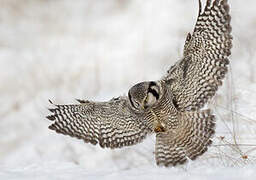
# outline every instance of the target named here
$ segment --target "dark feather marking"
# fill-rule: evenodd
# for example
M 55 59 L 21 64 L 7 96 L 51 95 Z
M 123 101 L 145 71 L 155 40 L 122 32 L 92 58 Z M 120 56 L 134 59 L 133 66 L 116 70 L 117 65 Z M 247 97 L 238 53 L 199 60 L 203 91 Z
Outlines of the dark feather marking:
M 159 99 L 159 95 L 157 91 L 156 90 L 149 87 L 148 92 L 153 94 L 154 98 L 155 96 L 157 100 Z
M 88 103 L 90 101 L 86 100 L 77 99 L 75 100 L 82 104 L 84 103 Z
M 189 65 L 189 64 L 191 61 L 191 57 L 189 56 L 187 57 L 185 57 L 184 60 L 183 60 L 181 65 L 183 70 L 183 79 L 185 79 L 186 78 Z
M 46 117 L 46 118 L 52 121 L 54 121 L 56 116 L 54 115 L 49 115 L 47 116 Z

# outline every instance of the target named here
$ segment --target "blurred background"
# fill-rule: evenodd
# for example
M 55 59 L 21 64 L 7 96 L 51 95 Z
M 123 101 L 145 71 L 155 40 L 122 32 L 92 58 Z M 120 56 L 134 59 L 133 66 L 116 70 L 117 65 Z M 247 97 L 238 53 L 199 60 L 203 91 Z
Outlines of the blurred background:
M 192 32 L 198 13 L 198 0 L 192 0 L 85 0 L 70 1 L 66 0 L 0 0 L 0 177 L 12 177 L 22 167 L 24 172 L 28 172 L 32 169 L 40 174 L 49 173 L 48 171 L 43 172 L 38 169 L 54 169 L 64 167 L 72 168 L 82 172 L 88 170 L 92 172 L 119 172 L 123 170 L 150 167 L 156 168 L 154 160 L 154 136 L 150 137 L 142 144 L 118 150 L 103 150 L 97 146 L 86 144 L 79 140 L 57 134 L 47 129 L 50 123 L 46 119 L 49 98 L 55 103 L 75 103 L 75 98 L 102 101 L 126 94 L 129 88 L 137 82 L 148 80 L 155 80 L 161 78 L 172 64 L 181 58 L 185 38 L 188 32 Z M 255 0 L 228 0 L 231 7 L 233 44 L 230 70 L 224 84 L 210 104 L 217 116 L 217 130 L 214 144 L 206 154 L 197 161 L 188 164 L 186 168 L 200 171 L 202 165 L 213 168 L 217 166 L 226 167 L 254 165 L 256 148 L 256 61 L 256 13 L 255 9 L 256 5 Z

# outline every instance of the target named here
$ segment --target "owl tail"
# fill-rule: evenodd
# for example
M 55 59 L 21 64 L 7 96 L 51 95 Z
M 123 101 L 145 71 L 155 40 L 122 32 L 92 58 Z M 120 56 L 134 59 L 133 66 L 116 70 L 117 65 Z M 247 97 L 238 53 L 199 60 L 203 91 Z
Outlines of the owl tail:
M 211 139 L 215 132 L 215 117 L 211 114 L 210 110 L 202 110 L 204 111 L 188 112 L 184 112 L 180 114 L 178 118 L 180 118 L 179 122 L 180 122 L 179 126 L 175 129 L 171 129 L 164 132 L 157 133 L 156 138 L 155 156 L 157 164 L 167 166 L 174 166 L 179 164 L 183 164 L 189 159 L 193 160 L 207 151 L 208 147 L 212 142 Z

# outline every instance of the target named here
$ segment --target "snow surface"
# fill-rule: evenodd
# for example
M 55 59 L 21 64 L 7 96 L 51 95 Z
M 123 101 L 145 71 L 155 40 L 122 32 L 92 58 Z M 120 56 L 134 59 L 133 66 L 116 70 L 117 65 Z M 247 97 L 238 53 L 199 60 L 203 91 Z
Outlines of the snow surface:
M 213 108 L 217 118 L 217 128 L 214 143 L 205 154 L 196 160 L 183 166 L 172 168 L 162 168 L 155 165 L 153 152 L 154 148 L 154 136 L 149 137 L 141 144 L 127 148 L 114 150 L 102 149 L 98 146 L 93 146 L 76 139 L 54 133 L 47 128 L 49 123 L 45 118 L 49 105 L 48 98 L 57 103 L 74 103 L 75 98 L 95 100 L 99 101 L 106 100 L 125 94 L 130 87 L 139 81 L 159 79 L 175 61 L 181 57 L 184 41 L 187 33 L 192 31 L 198 11 L 198 0 L 89 0 L 85 1 L 81 0 L 72 1 L 66 0 L 0 0 L 0 176 L 0 180 L 21 179 L 125 179 L 222 179 L 256 179 L 256 74 L 255 69 L 256 49 L 256 2 L 252 0 L 230 0 L 234 42 L 232 51 L 230 71 L 223 86 L 209 106 Z

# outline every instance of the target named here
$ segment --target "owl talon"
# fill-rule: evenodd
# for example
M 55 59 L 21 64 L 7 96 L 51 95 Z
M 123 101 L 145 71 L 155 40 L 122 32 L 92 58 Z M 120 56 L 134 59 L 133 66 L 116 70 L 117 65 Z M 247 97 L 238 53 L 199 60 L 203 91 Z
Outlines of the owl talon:
M 165 132 L 165 130 L 163 126 L 157 126 L 156 128 L 155 126 L 154 132 L 157 133 L 161 132 Z

